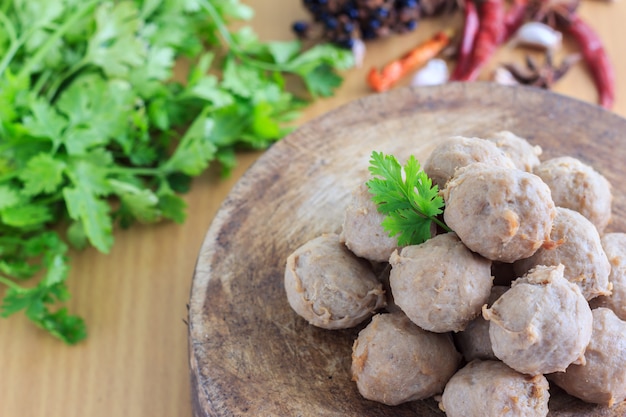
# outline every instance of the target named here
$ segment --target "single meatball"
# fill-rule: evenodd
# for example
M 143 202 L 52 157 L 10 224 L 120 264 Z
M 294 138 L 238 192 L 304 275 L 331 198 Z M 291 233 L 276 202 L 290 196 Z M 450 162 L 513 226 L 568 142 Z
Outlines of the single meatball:
M 514 266 L 516 273 L 520 276 L 537 265 L 556 265 L 563 264 L 565 268 L 564 277 L 579 286 L 585 298 L 589 300 L 600 295 L 608 295 L 611 291 L 611 285 L 609 281 L 611 266 L 602 246 L 598 232 L 591 222 L 579 213 L 569 209 L 558 207 L 550 237 L 552 241 L 557 242 L 555 247 L 542 247 L 533 256 L 516 262 Z
M 366 261 L 357 257 L 341 244 L 337 234 L 326 234 L 309 241 L 297 249 L 287 258 L 284 283 L 288 301 L 293 310 L 313 325 L 328 329 L 337 329 L 353 327 L 369 317 L 376 310 L 384 306 L 385 302 L 384 292 L 380 283 Z
M 358 256 L 377 262 L 387 262 L 392 252 L 398 247 L 396 237 L 390 237 L 381 224 L 385 216 L 377 210 L 376 204 L 372 201 L 372 195 L 366 185 L 363 184 L 352 193 L 350 202 L 345 212 L 343 227 L 340 238 L 350 250 Z
M 486 138 L 487 139 L 495 143 L 497 147 L 503 151 L 513 162 L 518 169 L 528 172 L 533 172 L 533 169 L 540 164 L 539 156 L 542 154 L 542 150 L 540 146 L 532 146 L 527 140 L 508 131 L 500 131 Z
M 515 166 L 512 160 L 508 157 L 492 142 L 483 139 L 454 136 L 443 141 L 435 148 L 427 159 L 423 166 L 425 172 L 440 189 L 444 188 L 446 184 L 454 175 L 457 169 L 471 164 L 477 162 L 484 162 L 491 165 L 514 168 Z
M 621 320 L 626 320 L 626 233 L 609 233 L 601 236 L 601 243 L 611 266 L 609 281 L 612 286 L 612 293 L 609 295 L 596 297 L 590 301 L 591 308 L 600 307 L 610 308 Z
M 533 172 L 542 178 L 550 188 L 552 192 L 552 197 L 556 205 L 577 211 L 587 218 L 602 232 L 609 222 L 611 217 L 611 207 L 612 199 L 611 186 L 608 180 L 590 166 L 575 158 L 566 156 L 552 159 L 542 162 Z
M 520 170 L 487 165 L 482 163 L 475 163 L 459 170 L 457 175 L 450 181 L 442 193 L 446 206 L 444 218 L 448 226 L 455 231 L 468 248 L 494 261 L 510 262 L 530 256 L 542 245 L 550 239 L 550 231 L 556 211 L 548 186 L 537 176 Z
M 489 332 L 493 350 L 497 358 L 519 372 L 535 375 L 563 371 L 572 363 L 584 363 L 584 351 L 591 337 L 592 318 L 591 309 L 577 286 L 563 278 L 563 265 L 548 267 L 538 266 L 526 275 L 514 281 L 510 290 L 506 292 L 489 308 L 483 308 L 483 317 L 491 322 Z
M 457 347 L 467 362 L 477 359 L 486 360 L 497 360 L 492 348 L 489 333 L 489 323 L 480 315 L 468 324 L 464 330 L 453 335 Z M 506 286 L 501 286 L 493 285 L 490 295 L 487 301 L 487 307 L 489 307 L 505 292 L 510 288 Z
M 549 378 L 571 395 L 588 402 L 602 404 L 610 407 L 626 399 L 626 323 L 618 318 L 611 309 L 599 308 L 593 310 L 593 329 L 590 342 L 585 352 L 586 363 L 582 365 L 572 365 L 563 373 L 551 374 Z
M 449 381 L 445 388 L 440 405 L 448 417 L 544 417 L 548 415 L 549 385 L 547 379 L 542 375 L 529 376 L 515 371 L 501 362 L 492 360 L 482 361 L 477 360 L 471 362 L 457 372 Z
M 353 378 L 361 395 L 367 399 L 390 405 L 396 405 L 404 402 L 428 398 L 443 391 L 445 384 L 457 369 L 460 362 L 460 355 L 456 350 L 449 334 L 440 334 L 428 332 L 415 325 L 402 313 L 376 314 L 370 323 L 359 334 L 353 346 L 351 367 Z
M 391 270 L 389 280 L 395 303 L 416 324 L 426 330 L 437 332 L 459 331 L 464 329 L 468 322 L 479 314 L 482 306 L 488 299 L 492 283 L 491 262 L 467 249 L 454 233 L 446 233 L 432 238 L 421 244 L 404 247 L 399 254 L 396 250 L 390 257 Z

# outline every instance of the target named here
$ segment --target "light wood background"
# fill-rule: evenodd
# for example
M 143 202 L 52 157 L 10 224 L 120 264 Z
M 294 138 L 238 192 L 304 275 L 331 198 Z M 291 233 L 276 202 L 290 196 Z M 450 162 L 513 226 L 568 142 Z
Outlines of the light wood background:
M 22 315 L 0 321 L 0 417 L 85 417 L 114 416 L 191 417 L 187 346 L 186 309 L 194 265 L 205 233 L 220 204 L 238 178 L 256 159 L 260 153 L 240 154 L 238 170 L 227 180 L 220 179 L 215 168 L 194 180 L 192 191 L 184 197 L 190 207 L 185 225 L 163 224 L 117 232 L 114 248 L 109 255 L 102 255 L 92 249 L 72 254 L 72 268 L 69 283 L 73 298 L 69 303 L 69 310 L 86 318 L 90 334 L 88 340 L 74 347 L 68 347 L 35 328 Z M 373 65 L 381 65 L 403 53 L 421 40 L 430 36 L 437 27 L 451 26 L 460 27 L 459 16 L 422 23 L 416 32 L 369 44 L 365 66 L 345 73 L 346 81 L 335 97 L 319 101 L 310 107 L 298 122 L 302 123 L 358 97 L 370 94 L 364 81 L 367 70 Z M 600 34 L 613 61 L 617 76 L 617 97 L 614 112 L 626 117 L 626 56 L 623 52 L 626 32 L 626 2 L 609 3 L 598 0 L 584 0 L 580 12 Z M 246 0 L 257 12 L 252 24 L 263 40 L 291 39 L 290 25 L 294 20 L 308 17 L 298 0 Z M 596 93 L 584 65 L 577 65 L 553 89 L 558 92 L 585 101 L 596 102 Z M 492 62 L 505 60 L 518 53 L 505 46 Z

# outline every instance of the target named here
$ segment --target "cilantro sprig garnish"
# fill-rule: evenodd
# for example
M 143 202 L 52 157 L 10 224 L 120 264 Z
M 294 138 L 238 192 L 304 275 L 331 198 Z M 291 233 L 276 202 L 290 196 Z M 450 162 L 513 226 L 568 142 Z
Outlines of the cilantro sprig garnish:
M 192 178 L 204 172 L 211 163 L 218 162 L 226 176 L 236 163 L 235 152 L 238 148 L 263 149 L 289 132 L 299 110 L 315 97 L 331 95 L 342 80 L 336 70 L 350 67 L 353 59 L 348 51 L 321 44 L 305 50 L 299 41 L 261 42 L 249 26 L 232 32 L 228 23 L 251 19 L 254 10 L 236 0 L 6 0 L 0 8 L 0 296 L 0 316 L 7 317 L 22 310 L 34 323 L 70 344 L 85 338 L 86 324 L 62 306 L 70 295 L 66 286 L 69 268 L 68 246 L 80 248 L 90 245 L 107 254 L 114 243 L 114 228 L 166 220 L 185 221 L 185 202 L 179 195 L 189 189 Z M 299 95 L 287 89 L 287 77 L 300 82 Z M 183 77 L 174 79 L 174 65 L 190 68 Z
M 391 237 L 396 236 L 399 246 L 412 245 L 422 243 L 431 237 L 431 225 L 433 221 L 445 230 L 450 231 L 449 227 L 436 217 L 443 212 L 444 203 L 443 199 L 438 193 L 438 188 L 421 168 L 419 163 L 414 156 L 410 156 L 403 167 L 393 155 L 385 155 L 381 152 L 374 151 L 371 155 L 369 170 L 374 177 L 368 180 L 366 184 L 379 211 L 385 215 L 382 225 Z

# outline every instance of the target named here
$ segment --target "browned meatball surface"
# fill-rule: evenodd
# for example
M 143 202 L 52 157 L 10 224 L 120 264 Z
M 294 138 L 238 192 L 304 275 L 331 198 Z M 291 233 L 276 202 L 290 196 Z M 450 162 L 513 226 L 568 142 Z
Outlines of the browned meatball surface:
M 595 298 L 590 301 L 591 308 L 598 307 L 607 307 L 614 311 L 617 316 L 622 320 L 626 320 L 626 233 L 607 233 L 601 237 L 602 247 L 603 247 L 611 266 L 609 281 L 612 285 L 612 293 L 607 296 L 600 296 Z
M 353 327 L 369 317 L 376 310 L 385 305 L 384 291 L 381 284 L 367 262 L 353 254 L 340 242 L 338 234 L 325 234 L 309 241 L 297 249 L 287 258 L 284 281 L 288 301 L 293 310 L 313 325 L 328 329 L 336 329 Z
M 483 317 L 490 321 L 490 338 L 494 354 L 506 364 L 519 372 L 533 375 L 564 371 L 572 363 L 584 363 L 583 353 L 591 337 L 592 318 L 591 309 L 577 286 L 563 278 L 563 265 L 549 267 L 539 266 L 512 283 L 511 289 L 506 292 L 489 308 L 483 308 Z
M 516 272 L 520 276 L 537 265 L 556 265 L 563 264 L 565 268 L 564 277 L 579 286 L 585 298 L 589 300 L 600 295 L 608 295 L 611 291 L 611 285 L 609 281 L 611 266 L 604 250 L 597 230 L 590 221 L 579 213 L 570 209 L 558 207 L 550 237 L 555 242 L 559 242 L 555 248 L 540 248 L 533 256 L 516 262 L 514 266 Z
M 485 138 L 495 143 L 497 147 L 503 151 L 513 162 L 518 169 L 529 172 L 532 172 L 534 168 L 540 164 L 539 156 L 543 153 L 541 147 L 537 145 L 533 146 L 527 140 L 508 131 L 500 131 Z
M 467 324 L 480 313 L 481 307 L 488 299 L 492 284 L 491 262 L 467 249 L 454 233 L 446 233 L 432 238 L 421 244 L 404 247 L 399 254 L 396 250 L 390 257 L 391 270 L 389 280 L 395 303 L 416 324 L 426 330 L 437 332 L 459 331 L 464 329 Z
M 434 149 L 423 165 L 424 171 L 440 189 L 444 188 L 448 180 L 453 177 L 457 169 L 471 164 L 477 162 L 483 162 L 493 165 L 514 168 L 515 166 L 512 160 L 492 142 L 480 138 L 470 137 L 455 136 L 444 140 Z
M 547 379 L 542 375 L 529 376 L 517 372 L 499 361 L 481 361 L 477 360 L 471 362 L 461 369 L 453 376 L 445 387 L 440 406 L 446 413 L 447 417 L 544 417 L 548 415 L 549 387 Z
M 444 214 L 445 221 L 450 228 L 455 231 L 468 248 L 494 261 L 510 262 L 530 256 L 543 244 L 550 239 L 550 232 L 556 211 L 548 186 L 536 175 L 519 170 L 487 165 L 482 163 L 476 163 L 459 170 L 457 175 L 450 181 L 442 193 L 446 206 Z
M 556 205 L 577 211 L 587 218 L 602 232 L 609 222 L 611 215 L 611 209 L 612 197 L 610 184 L 606 178 L 596 171 L 592 167 L 573 157 L 566 156 L 552 159 L 543 162 L 533 171 L 547 183 L 551 190 L 553 199 Z
M 390 405 L 395 405 L 409 401 L 427 398 L 442 392 L 446 383 L 456 370 L 460 361 L 460 356 L 454 346 L 450 335 L 427 332 L 415 325 L 402 313 L 376 314 L 368 326 L 361 331 L 353 346 L 352 361 L 352 374 L 361 395 L 367 399 Z
M 611 310 L 604 308 L 593 309 L 593 329 L 590 342 L 585 353 L 585 365 L 571 365 L 564 373 L 551 374 L 549 378 L 571 395 L 579 398 L 587 402 L 602 404 L 610 407 L 626 399 L 626 323 L 618 318 Z
M 378 211 L 367 186 L 363 184 L 352 193 L 350 202 L 345 212 L 343 227 L 340 236 L 342 242 L 354 253 L 358 256 L 377 262 L 387 262 L 391 254 L 397 247 L 397 239 L 394 237 L 390 237 L 381 224 L 385 216 Z
M 484 360 L 496 360 L 497 358 L 493 352 L 489 335 L 489 322 L 480 315 L 468 324 L 464 330 L 453 335 L 457 347 L 467 362 L 477 359 Z M 501 286 L 493 285 L 490 295 L 487 301 L 487 307 L 491 306 L 500 296 L 510 288 L 506 286 Z

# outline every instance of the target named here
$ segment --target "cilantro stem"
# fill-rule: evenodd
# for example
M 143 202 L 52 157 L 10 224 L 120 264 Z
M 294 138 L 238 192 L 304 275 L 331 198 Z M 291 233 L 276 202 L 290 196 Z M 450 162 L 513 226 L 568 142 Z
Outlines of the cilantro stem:
M 110 174 L 120 174 L 141 175 L 161 177 L 165 174 L 164 170 L 158 167 L 157 168 L 139 167 L 125 167 L 117 166 L 113 167 L 107 168 L 106 172 Z
M 75 26 L 91 8 L 100 3 L 100 0 L 92 0 L 81 5 L 81 7 L 76 11 L 53 33 L 49 36 L 43 46 L 38 49 L 34 56 L 27 60 L 25 65 L 23 66 L 18 74 L 18 78 L 27 76 L 36 65 L 40 63 L 49 51 L 51 48 L 56 47 L 56 43 L 64 34 Z M 1 66 L 0 70 L 3 70 Z
M 9 35 L 10 41 L 10 47 L 0 62 L 0 77 L 8 67 L 10 63 L 21 46 L 23 45 L 33 32 L 33 28 L 23 33 L 21 37 L 18 38 L 14 25 L 12 23 L 6 15 L 6 14 L 0 11 L 0 20 L 3 24 L 6 30 Z
M 198 0 L 201 7 L 209 14 L 222 38 L 225 43 L 232 52 L 239 58 L 249 64 L 263 70 L 278 72 L 290 72 L 290 68 L 283 66 L 261 61 L 249 56 L 235 41 L 228 30 L 224 21 L 220 16 L 218 12 L 213 5 L 210 0 Z
M 447 232 L 451 232 L 454 231 L 443 222 L 436 217 L 429 217 L 430 220 L 434 222 L 443 229 Z
M 58 90 L 63 83 L 68 79 L 78 72 L 88 64 L 88 60 L 84 59 L 84 58 L 62 74 L 56 77 L 54 82 L 49 88 L 46 95 L 48 100 L 51 101 L 56 97 Z M 41 92 L 37 88 L 35 91 Z
M 19 285 L 8 279 L 4 277 L 0 276 L 0 283 L 5 285 L 10 288 L 16 290 L 20 290 L 23 288 L 19 286 Z
M 39 93 L 43 88 L 50 78 L 52 74 L 52 71 L 48 70 L 47 70 L 42 73 L 39 76 L 36 83 L 33 88 L 33 91 Z
M 3 11 L 0 11 L 0 20 L 3 24 L 10 39 L 12 45 L 13 44 L 18 42 L 18 40 L 17 35 L 14 26 L 10 20 Z

